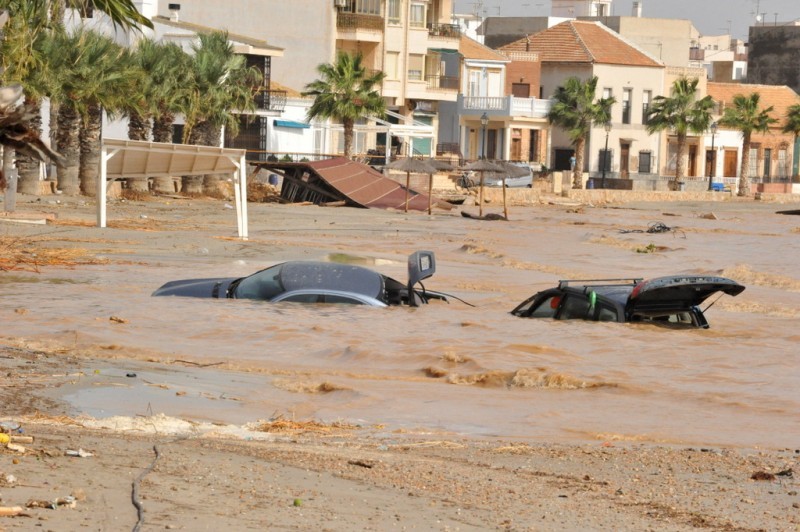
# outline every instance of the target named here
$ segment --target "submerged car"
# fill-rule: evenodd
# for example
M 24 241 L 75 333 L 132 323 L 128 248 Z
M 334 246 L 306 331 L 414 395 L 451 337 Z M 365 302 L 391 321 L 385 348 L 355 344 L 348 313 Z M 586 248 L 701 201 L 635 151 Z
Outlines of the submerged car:
M 379 307 L 394 305 L 417 306 L 431 299 L 446 299 L 443 294 L 426 290 L 421 282 L 435 273 L 435 253 L 428 251 L 417 251 L 408 257 L 408 280 L 405 284 L 364 267 L 346 264 L 312 261 L 293 261 L 277 264 L 246 277 L 233 278 L 188 279 L 168 282 L 153 292 L 152 296 L 179 296 L 209 298 L 253 299 L 274 302 L 328 303 L 365 305 Z M 419 284 L 421 288 L 414 288 Z
M 703 311 L 699 306 L 717 291 L 734 297 L 746 288 L 729 278 L 713 276 L 668 276 L 648 280 L 638 279 L 561 280 L 557 287 L 538 292 L 517 306 L 512 312 L 515 316 L 530 318 L 579 319 L 595 321 L 624 322 L 650 322 L 658 324 L 705 328 L 709 327 Z

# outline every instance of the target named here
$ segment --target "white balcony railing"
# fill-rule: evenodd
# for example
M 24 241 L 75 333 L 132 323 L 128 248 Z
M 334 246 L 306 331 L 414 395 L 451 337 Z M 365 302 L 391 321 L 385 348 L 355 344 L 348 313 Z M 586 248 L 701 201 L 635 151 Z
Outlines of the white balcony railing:
M 459 113 L 464 114 L 476 114 L 486 112 L 490 115 L 499 116 L 539 118 L 545 118 L 549 112 L 551 104 L 551 100 L 532 98 L 522 98 L 510 96 L 500 97 L 476 97 L 459 95 Z

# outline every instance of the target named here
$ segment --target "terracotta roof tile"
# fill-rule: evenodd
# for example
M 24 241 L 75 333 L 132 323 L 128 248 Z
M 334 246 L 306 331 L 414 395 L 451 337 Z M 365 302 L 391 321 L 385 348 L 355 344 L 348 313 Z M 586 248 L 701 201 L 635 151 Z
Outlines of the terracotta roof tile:
M 735 95 L 748 95 L 754 92 L 758 92 L 760 96 L 760 104 L 763 109 L 773 105 L 772 117 L 778 119 L 779 123 L 773 127 L 782 126 L 790 106 L 800 103 L 800 96 L 791 88 L 787 86 L 729 83 L 707 82 L 707 93 L 716 101 L 731 104 Z
M 459 46 L 459 51 L 465 59 L 473 59 L 497 61 L 509 62 L 509 59 L 503 54 L 497 51 L 487 47 L 480 43 L 462 34 Z
M 598 22 L 580 21 L 574 20 L 561 23 L 541 32 L 531 35 L 499 48 L 501 52 L 518 51 L 539 52 L 542 63 L 556 62 L 610 64 L 649 67 L 664 67 L 661 63 L 635 46 L 616 33 Z

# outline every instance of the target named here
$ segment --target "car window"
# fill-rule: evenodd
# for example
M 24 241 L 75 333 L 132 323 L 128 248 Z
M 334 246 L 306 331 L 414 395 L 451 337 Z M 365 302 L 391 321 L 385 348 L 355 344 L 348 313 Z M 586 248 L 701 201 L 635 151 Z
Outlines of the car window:
M 324 297 L 324 303 L 341 304 L 352 304 L 361 305 L 365 304 L 364 302 L 355 298 L 347 296 L 339 295 L 326 294 Z
M 321 297 L 319 294 L 309 293 L 305 293 L 301 294 L 294 294 L 280 300 L 282 302 L 310 303 L 315 303 L 320 302 Z
M 241 280 L 236 287 L 234 293 L 234 297 L 238 298 L 247 299 L 270 300 L 284 291 L 280 281 L 280 269 L 282 265 L 279 264 L 256 273 Z
M 554 295 L 547 298 L 540 303 L 529 315 L 531 317 L 545 317 L 543 318 L 554 317 L 558 308 L 561 298 L 559 295 Z
M 599 321 L 610 322 L 614 322 L 618 321 L 617 310 L 607 305 L 602 304 L 598 306 L 597 319 Z
M 574 294 L 567 294 L 561 308 L 558 318 L 563 320 L 574 319 L 588 319 L 590 306 L 589 298 L 587 296 Z

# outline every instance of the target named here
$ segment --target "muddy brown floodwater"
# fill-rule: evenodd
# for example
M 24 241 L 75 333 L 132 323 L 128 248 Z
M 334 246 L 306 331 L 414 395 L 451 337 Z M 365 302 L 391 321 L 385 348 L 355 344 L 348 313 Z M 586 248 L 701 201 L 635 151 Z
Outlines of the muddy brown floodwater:
M 800 354 L 797 322 L 800 306 L 800 217 L 774 214 L 780 207 L 756 202 L 631 204 L 609 207 L 550 205 L 511 208 L 511 222 L 467 220 L 455 212 L 428 215 L 312 206 L 250 205 L 250 240 L 237 241 L 233 211 L 219 202 L 174 200 L 110 205 L 108 230 L 68 223 L 70 219 L 93 221 L 93 206 L 74 203 L 48 205 L 60 216 L 55 226 L 3 225 L 0 230 L 8 238 L 22 237 L 44 246 L 82 248 L 104 264 L 40 268 L 39 273 L 18 271 L 0 273 L 4 343 L 68 350 L 103 359 L 133 358 L 126 367 L 93 363 L 79 380 L 58 390 L 76 412 L 98 417 L 152 413 L 212 421 L 240 423 L 277 416 L 382 425 L 388 430 L 423 429 L 436 433 L 540 441 L 610 440 L 780 448 L 797 446 L 800 436 Z M 435 251 L 438 271 L 425 285 L 475 304 L 473 308 L 455 299 L 416 308 L 379 309 L 150 296 L 151 292 L 169 279 L 242 276 L 287 259 L 343 260 L 360 263 L 405 281 L 405 257 L 417 248 Z M 748 286 L 738 298 L 723 296 L 707 313 L 710 330 L 669 329 L 646 325 L 519 319 L 508 313 L 520 300 L 565 278 L 652 277 L 677 274 L 723 274 Z M 652 222 L 664 223 L 673 230 L 658 235 L 645 232 Z M 168 373 L 150 362 L 176 362 Z

